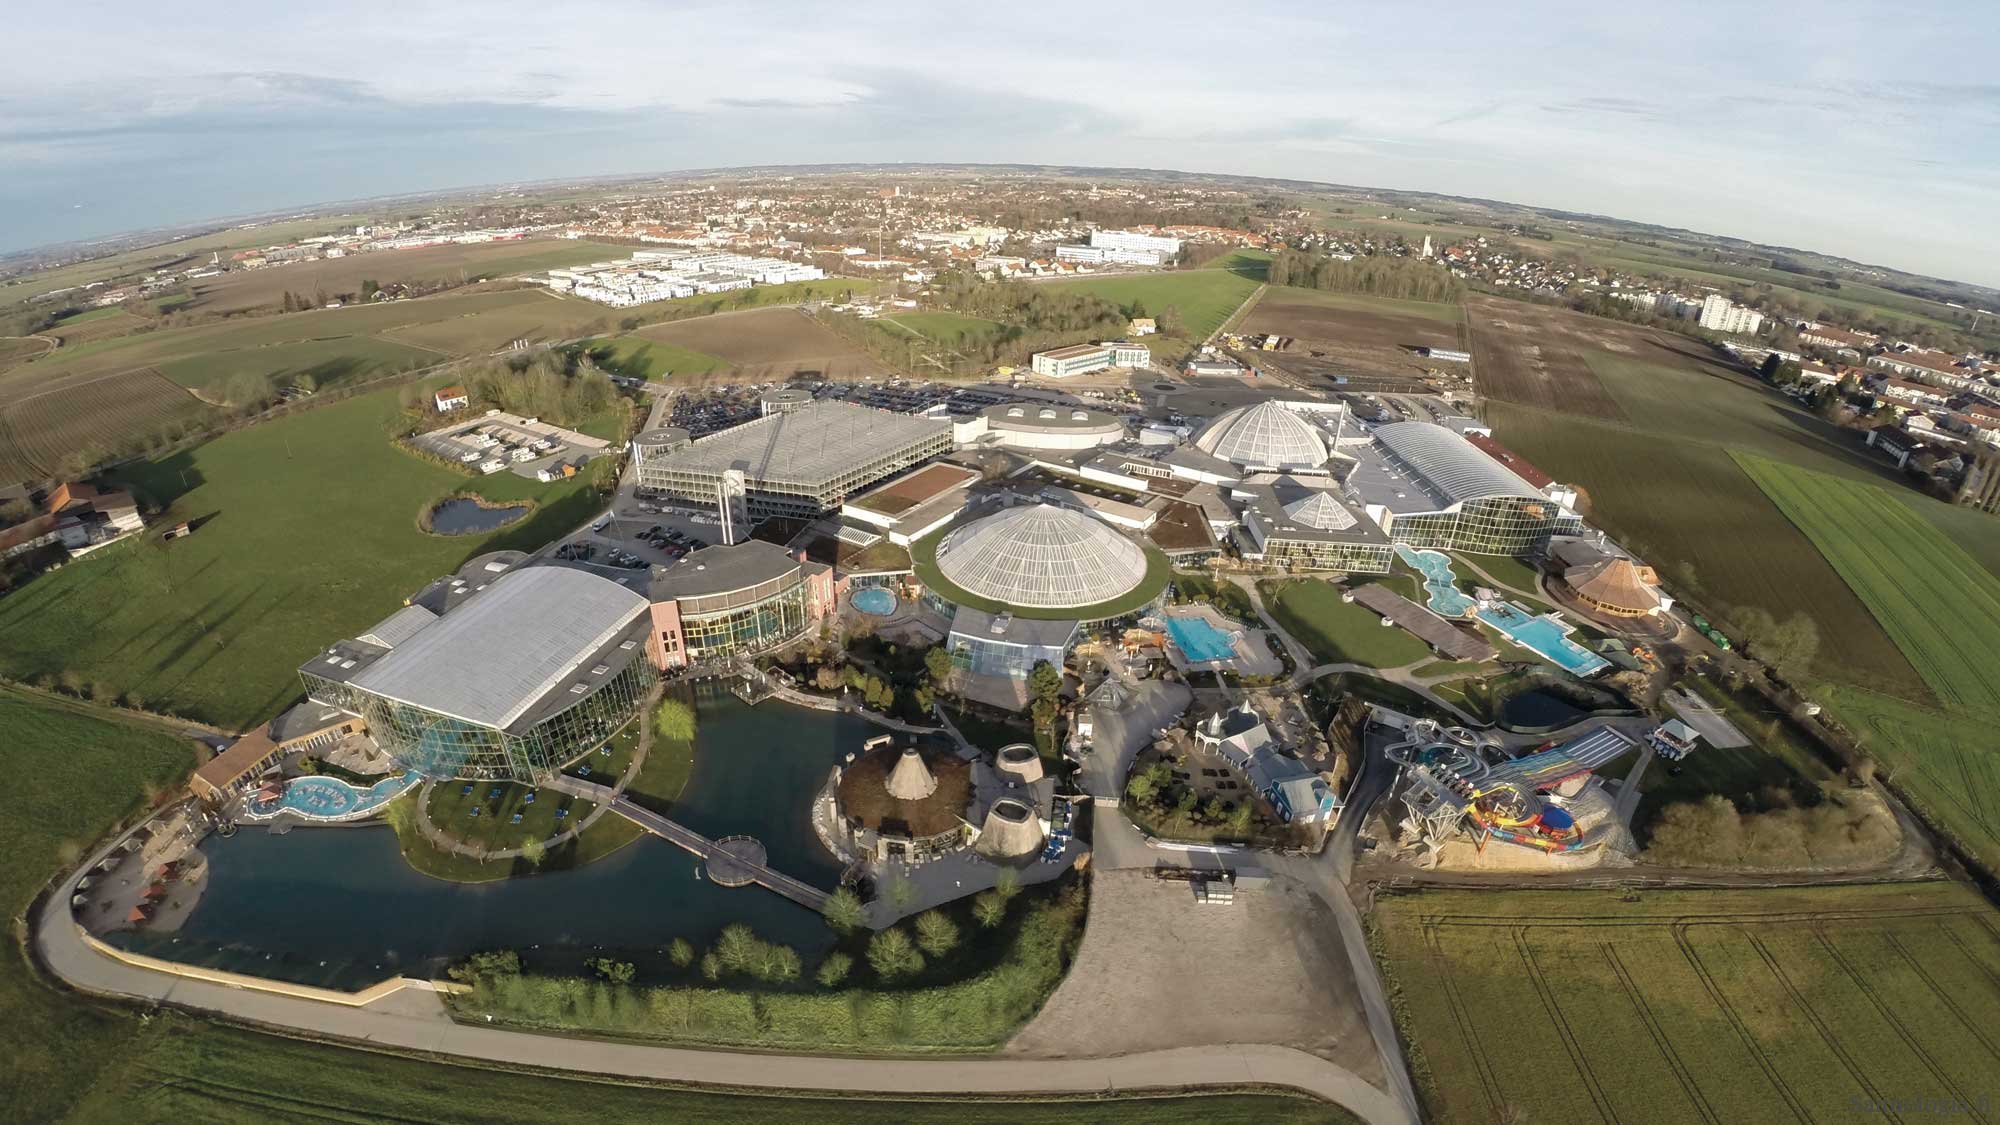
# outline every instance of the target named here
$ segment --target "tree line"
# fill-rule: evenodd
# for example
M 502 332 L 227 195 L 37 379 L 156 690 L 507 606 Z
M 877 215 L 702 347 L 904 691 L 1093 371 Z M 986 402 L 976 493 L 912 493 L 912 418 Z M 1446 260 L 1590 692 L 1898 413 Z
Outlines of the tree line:
M 1456 303 L 1463 300 L 1465 284 L 1440 265 L 1418 258 L 1367 256 L 1344 261 L 1318 252 L 1286 249 L 1276 253 L 1269 266 L 1269 284 L 1436 303 Z

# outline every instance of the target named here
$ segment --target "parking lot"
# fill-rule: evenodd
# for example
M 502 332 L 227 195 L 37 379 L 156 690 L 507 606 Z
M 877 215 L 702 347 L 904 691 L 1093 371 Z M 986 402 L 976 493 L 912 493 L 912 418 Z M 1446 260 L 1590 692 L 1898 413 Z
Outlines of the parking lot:
M 670 501 L 654 495 L 643 495 L 628 484 L 621 487 L 609 512 L 551 548 L 551 557 L 609 571 L 642 571 L 653 565 L 667 566 L 719 538 L 717 520 L 713 508 L 697 508 L 684 501 Z
M 419 448 L 487 474 L 511 468 L 516 474 L 532 479 L 551 480 L 563 476 L 563 465 L 580 465 L 609 451 L 609 442 L 544 422 L 494 410 L 469 421 L 462 421 L 422 434 L 411 440 Z

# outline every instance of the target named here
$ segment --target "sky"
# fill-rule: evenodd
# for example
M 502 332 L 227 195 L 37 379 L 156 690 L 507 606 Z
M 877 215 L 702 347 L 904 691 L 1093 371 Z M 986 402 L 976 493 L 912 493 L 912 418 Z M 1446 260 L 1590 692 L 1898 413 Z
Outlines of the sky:
M 353 198 L 516 181 L 748 165 L 871 162 L 1033 163 L 1155 168 L 1279 177 L 1489 198 L 1651 222 L 1836 254 L 1944 277 L 2000 286 L 2000 3 L 1939 0 L 1921 4 L 1426 4 L 1158 0 L 1148 3 L 673 3 L 614 0 L 271 4 L 213 0 L 183 7 L 105 0 L 43 7 L 9 27 L 17 42 L 0 74 L 0 250 Z

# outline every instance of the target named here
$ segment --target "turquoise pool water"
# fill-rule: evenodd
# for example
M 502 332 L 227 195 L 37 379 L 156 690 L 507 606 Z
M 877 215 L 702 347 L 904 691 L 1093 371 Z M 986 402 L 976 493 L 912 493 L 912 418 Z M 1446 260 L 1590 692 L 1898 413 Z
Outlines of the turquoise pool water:
M 897 609 L 898 599 L 894 592 L 886 588 L 878 587 L 871 587 L 855 591 L 850 598 L 851 605 L 858 611 L 873 616 L 888 616 Z
M 1423 576 L 1423 584 L 1428 596 L 1427 608 L 1441 616 L 1449 618 L 1465 617 L 1475 605 L 1474 599 L 1458 590 L 1455 577 L 1449 557 L 1441 552 L 1430 550 L 1415 550 L 1398 544 L 1396 551 L 1400 560 L 1419 571 Z
M 1230 636 L 1203 618 L 1170 617 L 1167 622 L 1167 628 L 1176 646 L 1191 663 L 1233 659 L 1235 652 Z
M 316 775 L 292 779 L 275 801 L 252 800 L 248 812 L 254 817 L 274 816 L 282 811 L 290 811 L 308 819 L 334 821 L 360 817 L 369 814 L 420 782 L 422 777 L 414 772 L 383 779 L 364 790 L 338 778 Z
M 1512 603 L 1504 603 L 1489 609 L 1480 610 L 1476 616 L 1516 643 L 1530 649 L 1578 677 L 1590 677 L 1609 667 L 1609 662 L 1572 641 L 1567 636 L 1568 630 L 1563 624 L 1547 616 L 1533 616 Z

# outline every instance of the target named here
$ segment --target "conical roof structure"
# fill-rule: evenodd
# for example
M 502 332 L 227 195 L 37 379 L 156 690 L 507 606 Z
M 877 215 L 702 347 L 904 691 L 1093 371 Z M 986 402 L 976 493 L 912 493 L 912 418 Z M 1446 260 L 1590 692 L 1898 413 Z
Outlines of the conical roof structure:
M 1656 611 L 1661 605 L 1661 598 L 1653 584 L 1657 579 L 1652 569 L 1639 567 L 1629 558 L 1612 557 L 1565 570 L 1564 579 L 1580 599 L 1594 608 L 1619 616 L 1642 616 Z
M 1215 418 L 1194 439 L 1194 445 L 1203 452 L 1242 467 L 1281 469 L 1317 468 L 1325 463 L 1331 454 L 1313 425 L 1292 411 L 1268 400 L 1248 406 L 1232 409 Z
M 1354 513 L 1326 491 L 1315 491 L 1308 495 L 1285 504 L 1283 510 L 1292 521 L 1303 526 L 1330 531 L 1346 530 L 1358 523 Z
M 1043 847 L 1044 840 L 1039 820 L 1033 808 L 1023 801 L 1004 796 L 989 808 L 974 850 L 984 855 L 999 859 L 1023 859 L 1034 855 Z
M 938 782 L 924 762 L 918 750 L 914 746 L 905 749 L 888 777 L 885 788 L 890 796 L 903 801 L 919 801 L 928 797 L 936 790 Z
M 1117 598 L 1138 586 L 1148 573 L 1145 551 L 1099 519 L 1071 509 L 1040 503 L 1006 509 L 951 532 L 939 545 L 937 563 L 945 578 L 967 592 L 1012 606 L 1042 608 L 1087 606 Z
M 1034 746 L 1023 742 L 1001 747 L 996 756 L 996 764 L 999 772 L 1010 780 L 1025 784 L 1031 784 L 1042 779 L 1044 774 L 1040 757 Z

